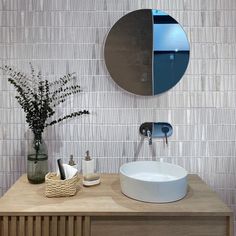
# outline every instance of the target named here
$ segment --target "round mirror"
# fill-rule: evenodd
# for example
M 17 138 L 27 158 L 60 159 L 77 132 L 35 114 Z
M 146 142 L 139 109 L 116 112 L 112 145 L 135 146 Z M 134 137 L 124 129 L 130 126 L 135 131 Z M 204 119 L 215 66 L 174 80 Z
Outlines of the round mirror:
M 113 80 L 121 87 L 129 92 L 139 95 L 156 95 L 165 92 L 177 84 L 185 72 L 189 61 L 189 43 L 186 35 L 183 29 L 176 20 L 164 12 L 159 10 L 146 9 L 142 9 L 131 12 L 124 16 L 116 22 L 109 32 L 106 40 L 104 49 L 106 66 Z

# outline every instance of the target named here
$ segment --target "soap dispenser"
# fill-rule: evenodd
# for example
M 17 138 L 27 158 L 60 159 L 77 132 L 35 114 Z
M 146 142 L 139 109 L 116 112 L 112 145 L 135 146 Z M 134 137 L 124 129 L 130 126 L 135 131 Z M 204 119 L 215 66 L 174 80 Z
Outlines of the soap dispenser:
M 86 151 L 86 155 L 84 159 L 82 161 L 82 171 L 83 175 L 92 174 L 94 173 L 94 159 L 91 159 L 90 154 L 89 156 L 89 151 Z

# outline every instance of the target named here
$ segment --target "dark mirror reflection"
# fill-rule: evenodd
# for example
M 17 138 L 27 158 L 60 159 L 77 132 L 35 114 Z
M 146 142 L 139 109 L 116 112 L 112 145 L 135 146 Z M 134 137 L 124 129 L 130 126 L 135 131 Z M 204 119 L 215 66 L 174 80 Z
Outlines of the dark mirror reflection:
M 142 9 L 129 13 L 117 21 L 110 31 L 106 39 L 104 52 L 106 65 L 109 72 L 114 81 L 121 87 L 129 92 L 139 95 L 156 95 L 166 91 L 173 87 L 181 78 L 185 72 L 189 61 L 189 43 L 186 35 L 184 31 L 177 21 L 164 12 L 158 10 Z

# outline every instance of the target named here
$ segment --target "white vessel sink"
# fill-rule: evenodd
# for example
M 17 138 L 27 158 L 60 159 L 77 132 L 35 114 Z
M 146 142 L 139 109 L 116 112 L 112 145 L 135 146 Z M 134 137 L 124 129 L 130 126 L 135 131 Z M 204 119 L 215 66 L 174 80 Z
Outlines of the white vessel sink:
M 142 201 L 147 202 L 161 203 L 170 202 L 176 201 L 183 198 L 187 192 L 187 171 L 183 168 L 177 165 L 172 164 L 163 162 L 151 161 L 138 161 L 124 164 L 120 168 L 120 177 L 121 189 L 124 194 L 131 198 Z

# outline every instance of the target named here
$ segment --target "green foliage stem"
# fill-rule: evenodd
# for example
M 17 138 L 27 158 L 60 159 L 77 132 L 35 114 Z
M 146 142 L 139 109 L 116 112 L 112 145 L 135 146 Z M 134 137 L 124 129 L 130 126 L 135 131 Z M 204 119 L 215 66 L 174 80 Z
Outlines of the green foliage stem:
M 75 73 L 70 73 L 57 80 L 53 82 L 50 82 L 42 77 L 41 70 L 36 75 L 35 69 L 30 62 L 31 75 L 27 75 L 14 69 L 13 67 L 6 65 L 0 68 L 9 76 L 8 80 L 15 88 L 18 94 L 15 97 L 20 105 L 24 111 L 26 115 L 26 121 L 28 124 L 34 135 L 34 139 L 36 154 L 42 139 L 42 134 L 45 128 L 49 126 L 56 124 L 65 120 L 86 114 L 89 114 L 89 111 L 85 110 L 81 110 L 64 116 L 60 118 L 56 118 L 51 121 L 47 121 L 55 115 L 55 107 L 62 103 L 66 101 L 66 98 L 74 94 L 81 92 L 80 85 L 72 85 L 68 84 L 75 78 Z

